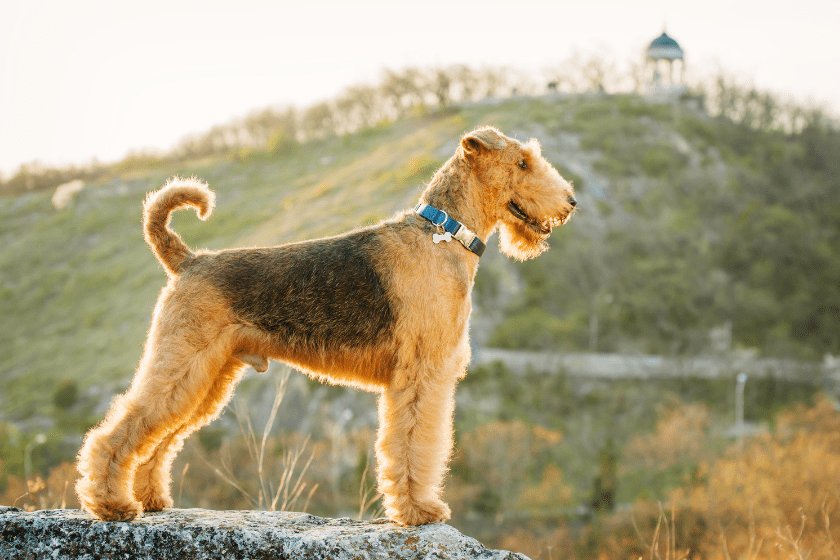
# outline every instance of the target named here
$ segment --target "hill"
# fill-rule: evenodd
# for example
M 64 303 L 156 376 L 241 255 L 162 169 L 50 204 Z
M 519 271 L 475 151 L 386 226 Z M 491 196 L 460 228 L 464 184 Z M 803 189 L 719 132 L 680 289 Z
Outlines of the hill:
M 838 255 L 837 132 L 817 126 L 797 134 L 760 130 L 707 116 L 692 102 L 655 103 L 636 96 L 555 96 L 481 103 L 446 109 L 341 136 L 309 141 L 281 154 L 257 152 L 237 159 L 210 158 L 125 171 L 89 184 L 62 210 L 54 209 L 48 191 L 0 198 L 1 275 L 0 293 L 1 411 L 5 419 L 22 419 L 48 411 L 57 384 L 64 380 L 103 397 L 124 386 L 139 358 L 152 306 L 165 277 L 141 238 L 139 209 L 144 195 L 175 174 L 200 176 L 218 193 L 217 210 L 206 224 L 187 213 L 176 214 L 173 224 L 191 246 L 211 248 L 274 244 L 337 233 L 361 224 L 372 223 L 414 203 L 424 182 L 454 150 L 460 135 L 478 125 L 491 124 L 519 138 L 538 137 L 549 160 L 576 185 L 581 211 L 551 240 L 552 250 L 540 259 L 513 266 L 491 252 L 483 261 L 476 283 L 474 336 L 478 343 L 508 348 L 697 353 L 710 350 L 709 331 L 723 325 L 732 331 L 730 347 L 751 348 L 763 354 L 814 359 L 840 350 L 840 261 Z
M 542 97 L 495 99 L 432 108 L 418 104 L 399 117 L 339 135 L 323 131 L 294 139 L 275 133 L 261 135 L 264 141 L 207 150 L 200 138 L 178 157 L 139 156 L 77 176 L 85 179 L 54 201 L 55 187 L 77 175 L 42 173 L 29 191 L 17 177 L 0 188 L 0 339 L 0 493 L 10 504 L 28 488 L 22 478 L 41 472 L 47 486 L 29 485 L 29 498 L 62 488 L 73 470 L 70 465 L 85 429 L 100 419 L 112 396 L 127 386 L 140 357 L 154 302 L 166 276 L 141 238 L 141 201 L 171 175 L 198 175 L 217 192 L 217 208 L 208 222 L 200 222 L 190 211 L 175 214 L 174 227 L 194 249 L 268 245 L 333 234 L 379 220 L 414 204 L 429 176 L 453 153 L 463 132 L 488 123 L 519 139 L 539 138 L 545 155 L 576 187 L 580 211 L 550 239 L 551 251 L 532 261 L 516 264 L 499 255 L 492 238 L 476 279 L 472 335 L 476 346 L 552 352 L 619 352 L 685 356 L 732 353 L 811 360 L 840 354 L 840 196 L 840 136 L 834 123 L 814 118 L 786 128 L 752 117 L 737 102 L 726 115 L 710 116 L 696 97 L 654 100 L 632 95 L 558 94 Z M 675 379 L 660 381 L 572 379 L 563 372 L 510 371 L 497 363 L 473 368 L 459 390 L 456 425 L 459 441 L 447 493 L 458 523 L 492 532 L 494 518 L 563 518 L 609 486 L 622 504 L 644 496 L 662 498 L 687 480 L 702 482 L 705 466 L 727 448 L 733 403 L 731 380 Z M 324 516 L 354 511 L 360 490 L 373 486 L 368 460 L 375 417 L 374 397 L 321 386 L 291 376 L 277 420 L 287 435 L 268 437 L 267 461 L 285 475 L 287 452 L 309 446 L 315 459 L 305 477 L 322 483 L 311 505 Z M 238 436 L 272 416 L 272 377 L 246 376 L 230 414 L 192 438 L 176 466 L 186 507 L 257 508 L 266 505 L 251 452 L 258 439 Z M 746 392 L 747 422 L 761 432 L 781 407 L 812 400 L 815 388 L 772 378 L 748 381 Z M 658 469 L 642 459 L 650 449 L 669 458 Z M 64 507 L 52 493 L 41 507 Z M 239 490 L 229 483 L 232 472 L 242 476 Z M 513 449 L 528 462 L 515 466 Z

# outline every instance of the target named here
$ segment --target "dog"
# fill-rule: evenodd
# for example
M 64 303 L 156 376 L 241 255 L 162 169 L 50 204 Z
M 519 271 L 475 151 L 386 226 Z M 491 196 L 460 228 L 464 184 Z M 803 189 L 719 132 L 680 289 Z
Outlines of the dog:
M 171 212 L 193 206 L 201 220 L 207 220 L 215 205 L 214 193 L 199 179 L 172 179 L 144 202 L 144 237 L 169 276 L 156 304 L 144 353 L 129 390 L 115 399 L 104 420 L 87 434 L 78 456 L 77 493 L 83 508 L 104 521 L 128 521 L 144 512 L 172 507 L 170 466 L 187 436 L 220 415 L 247 365 L 266 372 L 269 360 L 280 360 L 319 380 L 378 393 L 377 480 L 387 517 L 401 525 L 417 525 L 448 520 L 451 511 L 442 498 L 442 486 L 453 444 L 454 392 L 470 361 L 468 323 L 471 307 L 470 296 L 479 260 L 489 236 L 498 229 L 501 252 L 521 261 L 545 252 L 550 232 L 570 219 L 576 205 L 573 188 L 542 155 L 538 141 L 519 142 L 488 126 L 464 135 L 454 155 L 434 174 L 414 209 L 397 213 L 393 218 L 337 236 L 272 247 L 193 252 L 169 226 Z

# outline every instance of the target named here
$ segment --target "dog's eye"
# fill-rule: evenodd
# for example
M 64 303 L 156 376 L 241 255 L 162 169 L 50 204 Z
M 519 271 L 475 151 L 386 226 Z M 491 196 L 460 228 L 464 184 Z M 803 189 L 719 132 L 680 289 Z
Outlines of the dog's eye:
M 525 169 L 527 169 L 527 162 L 524 160 L 520 160 L 518 164 L 518 167 L 524 170 Z

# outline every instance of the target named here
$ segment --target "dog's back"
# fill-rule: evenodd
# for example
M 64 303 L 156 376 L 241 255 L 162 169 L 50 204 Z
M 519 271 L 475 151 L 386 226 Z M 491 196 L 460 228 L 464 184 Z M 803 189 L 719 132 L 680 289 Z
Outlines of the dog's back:
M 272 349 L 270 357 L 290 362 L 313 372 L 332 371 L 334 375 L 346 369 L 347 378 L 367 380 L 379 387 L 387 383 L 394 358 L 383 354 L 393 336 L 395 319 L 384 270 L 375 264 L 376 256 L 383 253 L 376 226 L 334 237 L 265 248 L 227 250 L 197 254 L 181 267 L 184 279 L 200 276 L 223 295 L 236 317 L 268 335 Z

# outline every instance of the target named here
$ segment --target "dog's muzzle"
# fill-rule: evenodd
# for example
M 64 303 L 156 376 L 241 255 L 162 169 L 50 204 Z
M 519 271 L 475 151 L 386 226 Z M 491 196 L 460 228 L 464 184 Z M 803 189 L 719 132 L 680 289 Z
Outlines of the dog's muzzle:
M 508 202 L 508 209 L 512 215 L 524 222 L 545 236 L 549 235 L 554 227 L 558 227 L 566 223 L 571 215 L 572 211 L 561 217 L 552 217 L 539 221 L 530 216 L 518 205 L 513 201 Z M 578 202 L 571 196 L 568 199 L 573 209 Z

